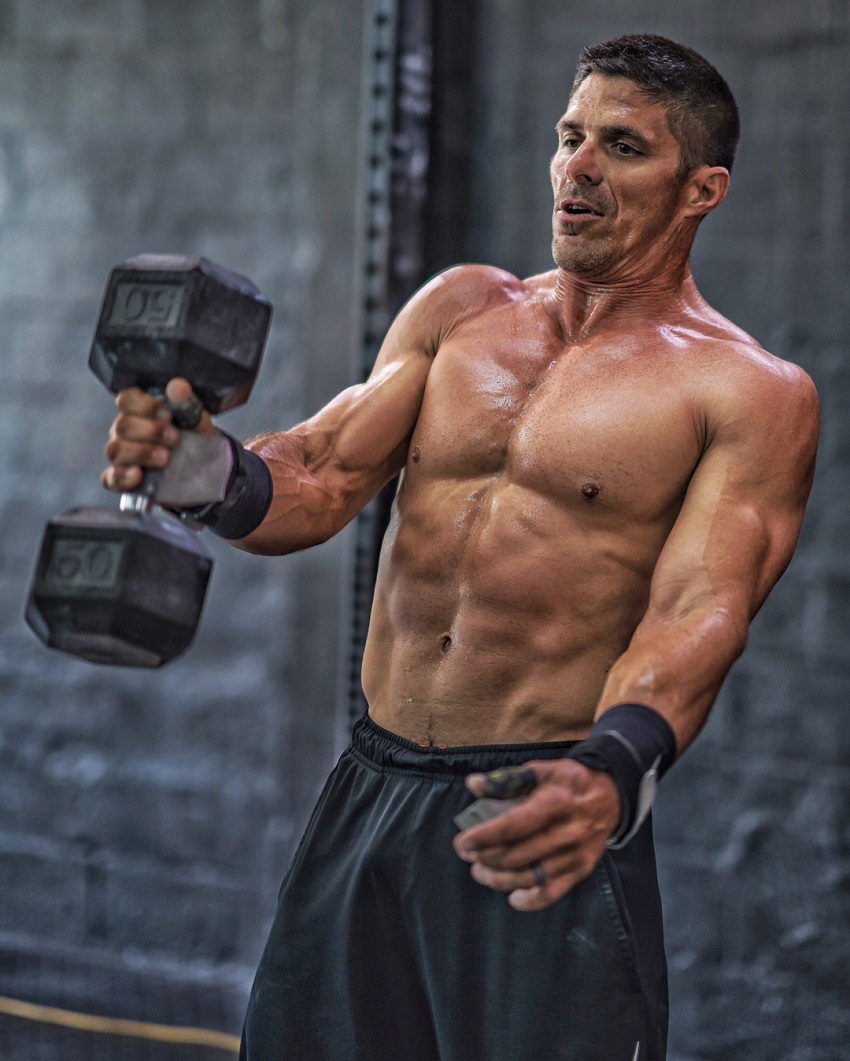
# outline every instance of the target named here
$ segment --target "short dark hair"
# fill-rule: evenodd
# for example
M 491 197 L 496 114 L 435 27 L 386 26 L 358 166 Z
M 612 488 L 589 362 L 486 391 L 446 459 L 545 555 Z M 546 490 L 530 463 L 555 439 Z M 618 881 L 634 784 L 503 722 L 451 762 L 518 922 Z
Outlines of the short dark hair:
M 707 60 L 690 48 L 659 35 L 638 34 L 622 36 L 584 48 L 581 53 L 573 85 L 573 92 L 592 73 L 626 78 L 638 85 L 648 99 L 666 106 L 669 128 L 679 143 L 682 155 L 679 172 L 682 179 L 701 165 L 722 166 L 731 171 L 740 133 L 740 125 L 737 104 L 725 80 Z

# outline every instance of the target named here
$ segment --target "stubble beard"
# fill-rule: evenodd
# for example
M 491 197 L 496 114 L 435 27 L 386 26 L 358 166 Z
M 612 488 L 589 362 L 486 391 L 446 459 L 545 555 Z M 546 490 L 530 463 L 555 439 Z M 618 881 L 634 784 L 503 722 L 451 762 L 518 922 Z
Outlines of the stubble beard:
M 552 244 L 552 256 L 556 266 L 563 271 L 587 278 L 591 278 L 606 274 L 615 262 L 616 256 L 612 248 L 604 241 L 599 241 L 589 245 L 582 237 L 570 237 L 563 234 L 553 235 Z

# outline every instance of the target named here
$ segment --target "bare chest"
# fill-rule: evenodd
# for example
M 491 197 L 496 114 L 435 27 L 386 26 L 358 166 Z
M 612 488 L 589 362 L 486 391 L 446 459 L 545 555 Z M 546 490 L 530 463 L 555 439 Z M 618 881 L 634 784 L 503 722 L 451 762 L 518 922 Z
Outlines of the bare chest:
M 703 440 L 695 398 L 696 387 L 677 351 L 600 343 L 569 347 L 536 334 L 496 334 L 491 330 L 449 341 L 435 359 L 408 460 L 408 476 L 477 480 L 502 477 L 559 505 L 592 507 L 596 512 L 653 519 L 679 501 L 700 455 Z

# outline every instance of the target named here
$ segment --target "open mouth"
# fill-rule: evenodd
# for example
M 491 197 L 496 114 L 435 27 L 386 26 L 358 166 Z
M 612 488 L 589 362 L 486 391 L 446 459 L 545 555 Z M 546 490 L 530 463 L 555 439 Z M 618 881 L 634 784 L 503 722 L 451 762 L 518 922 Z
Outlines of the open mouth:
M 586 204 L 581 202 L 565 201 L 560 204 L 559 210 L 560 216 L 572 219 L 595 217 L 602 216 Z
M 564 236 L 577 237 L 586 232 L 596 232 L 595 224 L 603 218 L 604 214 L 596 210 L 584 200 L 578 199 L 565 199 L 558 201 L 557 207 L 553 221 L 557 232 Z

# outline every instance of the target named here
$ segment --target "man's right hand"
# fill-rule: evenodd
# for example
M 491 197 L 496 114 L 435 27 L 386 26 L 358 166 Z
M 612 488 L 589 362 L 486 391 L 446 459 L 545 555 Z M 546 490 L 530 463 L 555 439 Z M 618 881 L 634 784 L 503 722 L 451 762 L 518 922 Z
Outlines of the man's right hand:
M 139 388 L 129 388 L 119 392 L 116 398 L 118 413 L 110 428 L 105 454 L 111 465 L 101 473 L 100 480 L 105 488 L 118 492 L 129 492 L 140 486 L 145 469 L 164 469 L 170 462 L 173 450 L 180 443 L 181 433 L 173 424 L 171 414 L 166 404 Z M 176 406 L 191 399 L 193 389 L 186 379 L 174 378 L 166 386 L 166 398 Z M 199 434 L 214 435 L 218 433 L 208 412 L 204 411 L 195 430 Z

